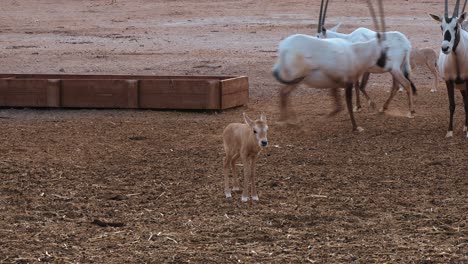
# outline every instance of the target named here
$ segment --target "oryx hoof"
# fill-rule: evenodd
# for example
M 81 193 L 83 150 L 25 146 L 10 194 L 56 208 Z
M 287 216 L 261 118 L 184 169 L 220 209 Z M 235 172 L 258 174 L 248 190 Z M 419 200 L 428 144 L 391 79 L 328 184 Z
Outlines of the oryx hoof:
M 353 112 L 361 112 L 362 109 L 361 106 L 356 106 L 353 108 Z
M 406 113 L 406 117 L 410 118 L 408 119 L 413 119 L 414 117 L 414 111 L 411 112 L 410 111 L 407 115 Z
M 400 92 L 403 92 L 403 88 L 401 86 L 398 91 L 398 92 L 402 93 Z
M 232 198 L 232 196 L 230 192 L 225 192 L 225 197 L 228 199 Z
M 432 93 L 436 93 L 437 91 L 437 89 L 434 89 L 434 88 L 429 91 Z
M 453 136 L 453 131 L 448 131 L 445 137 L 448 138 L 452 138 Z
M 256 196 L 252 196 L 252 200 L 255 201 L 259 201 L 259 199 L 258 195 L 254 195 Z
M 241 201 L 243 202 L 247 202 L 249 199 L 250 198 L 246 196 L 242 196 Z
M 468 126 L 464 126 L 463 131 L 463 132 L 467 132 L 468 130 Z
M 381 114 L 385 113 L 386 109 L 382 107 L 379 109 L 379 113 L 383 113 Z
M 342 108 L 337 108 L 335 109 L 326 116 L 330 118 L 331 117 L 337 116 L 336 115 L 343 110 L 342 109 Z
M 365 130 L 363 128 L 358 126 L 359 127 L 357 127 L 352 131 L 359 133 L 363 132 Z

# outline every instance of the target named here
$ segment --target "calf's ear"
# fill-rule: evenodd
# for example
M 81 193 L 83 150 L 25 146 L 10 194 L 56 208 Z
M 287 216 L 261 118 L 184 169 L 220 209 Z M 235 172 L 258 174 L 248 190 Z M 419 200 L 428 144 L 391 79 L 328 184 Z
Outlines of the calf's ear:
M 253 121 L 249 118 L 245 112 L 243 112 L 243 116 L 245 123 L 251 127 L 252 127 L 253 123 Z

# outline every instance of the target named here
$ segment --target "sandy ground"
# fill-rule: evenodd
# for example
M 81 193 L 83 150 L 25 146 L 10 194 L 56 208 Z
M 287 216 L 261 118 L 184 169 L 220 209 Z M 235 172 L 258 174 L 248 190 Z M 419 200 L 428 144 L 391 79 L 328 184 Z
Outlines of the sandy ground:
M 461 96 L 457 94 L 454 139 L 444 139 L 448 123 L 448 102 L 444 83 L 439 83 L 439 93 L 430 93 L 433 78 L 427 69 L 414 69 L 412 78 L 418 88 L 415 119 L 406 119 L 407 99 L 405 94 L 397 95 L 388 114 L 378 114 L 367 108 L 355 116 L 365 132 L 352 133 L 348 114 L 344 111 L 333 118 L 326 118 L 332 105 L 328 92 L 301 88 L 292 97 L 299 121 L 298 127 L 277 126 L 279 86 L 270 74 L 280 39 L 294 33 L 314 34 L 319 6 L 318 1 L 152 1 L 146 0 L 118 1 L 25 0 L 4 0 L 0 6 L 0 73 L 96 73 L 174 75 L 248 75 L 250 82 L 250 101 L 247 106 L 220 112 L 163 111 L 2 109 L 0 137 L 0 263 L 141 263 L 145 262 L 204 263 L 468 263 L 468 143 L 462 139 L 463 111 Z M 222 130 L 229 122 L 242 122 L 242 111 L 254 117 L 265 111 L 269 122 L 269 147 L 260 154 L 257 171 L 260 202 L 242 203 L 238 192 L 231 201 L 224 198 L 222 183 Z M 388 29 L 405 33 L 415 47 L 429 47 L 439 50 L 441 39 L 439 25 L 428 16 L 430 12 L 443 14 L 442 1 L 398 1 L 385 2 Z M 348 32 L 359 26 L 373 27 L 364 1 L 332 1 L 327 22 L 330 27 L 342 21 L 341 32 Z M 391 77 L 386 75 L 371 75 L 368 91 L 380 107 L 389 94 Z M 101 227 L 99 221 L 112 223 L 116 226 Z

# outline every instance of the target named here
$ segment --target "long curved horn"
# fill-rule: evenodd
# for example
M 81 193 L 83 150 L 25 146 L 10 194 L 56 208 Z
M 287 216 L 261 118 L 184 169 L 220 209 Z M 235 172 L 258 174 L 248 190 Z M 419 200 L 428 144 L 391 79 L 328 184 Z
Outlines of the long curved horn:
M 373 20 L 374 25 L 377 31 L 380 31 L 378 24 L 378 23 L 375 13 L 371 0 L 366 1 L 368 2 L 369 9 Z
M 465 10 L 466 5 L 468 0 L 465 0 L 462 10 L 461 14 L 463 14 Z
M 381 31 L 383 34 L 386 30 L 385 24 L 385 20 L 383 4 L 383 0 L 379 0 L 378 2 L 379 4 L 379 8 L 381 19 Z M 383 35 L 385 35 L 384 33 Z
M 445 6 L 444 13 L 444 17 L 448 17 L 448 0 L 445 0 Z
M 319 17 L 318 24 L 318 28 L 317 33 L 321 33 L 322 26 L 321 23 L 322 19 L 323 5 L 323 1 L 325 0 L 322 0 L 321 3 Z
M 321 26 L 323 27 L 325 25 L 326 11 L 327 13 L 328 4 L 329 0 L 327 0 L 325 5 L 324 12 L 322 17 Z
M 456 0 L 458 1 L 456 2 L 454 11 L 452 17 L 458 17 L 459 11 L 459 6 L 460 0 Z

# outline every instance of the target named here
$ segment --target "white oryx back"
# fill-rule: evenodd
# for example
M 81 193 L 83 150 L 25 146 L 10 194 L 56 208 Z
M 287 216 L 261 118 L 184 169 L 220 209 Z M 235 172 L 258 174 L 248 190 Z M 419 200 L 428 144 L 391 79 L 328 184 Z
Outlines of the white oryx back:
M 382 45 L 378 45 L 377 37 L 369 41 L 353 43 L 343 39 L 318 39 L 311 36 L 301 34 L 297 34 L 288 37 L 281 42 L 279 46 L 279 58 L 273 69 L 275 75 L 280 82 L 285 81 L 291 81 L 300 78 L 304 78 L 304 83 L 313 88 L 344 88 L 346 83 L 357 80 L 367 69 L 375 65 L 381 56 L 383 51 Z
M 388 59 L 385 67 L 372 67 L 368 72 L 375 73 L 382 73 L 391 71 L 393 69 L 403 69 L 408 76 L 411 70 L 410 63 L 410 54 L 412 46 L 410 42 L 406 36 L 400 32 L 396 31 L 390 31 L 385 33 L 384 45 L 388 47 L 387 54 Z M 347 40 L 354 43 L 372 40 L 376 38 L 376 31 L 361 27 L 348 34 L 339 33 L 331 30 L 323 31 L 319 38 L 338 38 Z

